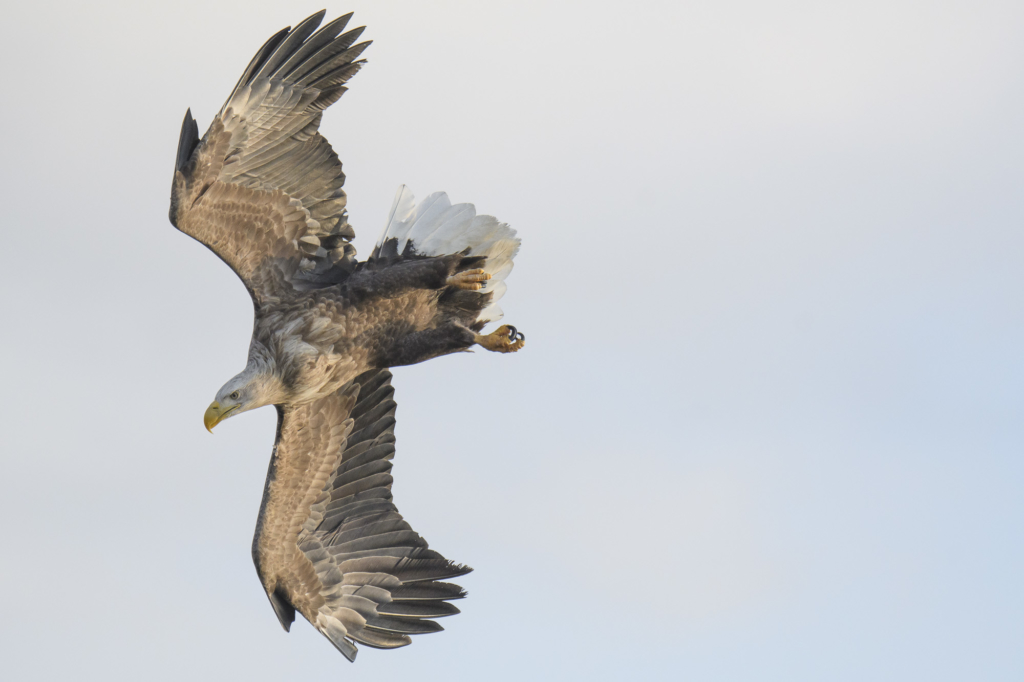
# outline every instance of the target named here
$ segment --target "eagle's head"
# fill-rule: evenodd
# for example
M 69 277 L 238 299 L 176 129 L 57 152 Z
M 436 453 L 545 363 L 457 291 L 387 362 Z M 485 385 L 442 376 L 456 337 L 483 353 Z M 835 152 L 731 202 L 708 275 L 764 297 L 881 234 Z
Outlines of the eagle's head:
M 223 385 L 204 414 L 204 424 L 211 433 L 214 426 L 231 416 L 276 402 L 279 397 L 278 387 L 280 383 L 275 376 L 264 367 L 251 364 L 243 371 Z

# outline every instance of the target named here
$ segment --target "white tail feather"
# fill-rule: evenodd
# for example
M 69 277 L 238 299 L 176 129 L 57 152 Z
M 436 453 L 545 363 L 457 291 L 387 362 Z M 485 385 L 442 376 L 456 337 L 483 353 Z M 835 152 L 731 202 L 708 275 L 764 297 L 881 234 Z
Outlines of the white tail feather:
M 451 206 L 446 194 L 442 192 L 437 192 L 428 196 L 416 209 L 411 218 L 410 226 L 405 239 L 398 241 L 398 254 L 404 253 L 409 241 L 414 241 L 414 232 L 420 235 L 433 230 L 440 216 L 444 214 Z
M 416 207 L 411 191 L 403 184 L 397 192 L 383 233 L 377 245 L 378 251 L 388 239 L 396 239 L 398 255 L 405 254 L 410 244 L 417 255 L 434 256 L 460 253 L 469 248 L 469 256 L 487 256 L 482 268 L 492 277 L 483 285 L 482 293 L 493 292 L 492 301 L 479 315 L 478 320 L 493 321 L 501 318 L 503 313 L 496 303 L 505 292 L 506 286 L 503 281 L 511 271 L 520 243 L 513 229 L 489 215 L 477 215 L 474 204 L 465 203 L 452 205 L 444 192 L 432 193 Z
M 399 186 L 392 206 L 381 241 L 390 237 L 398 237 L 400 231 L 403 238 L 412 224 L 412 220 L 415 210 L 414 194 L 404 185 Z
M 492 303 L 478 314 L 477 320 L 486 324 L 492 322 L 502 319 L 504 315 L 502 310 L 497 303 Z

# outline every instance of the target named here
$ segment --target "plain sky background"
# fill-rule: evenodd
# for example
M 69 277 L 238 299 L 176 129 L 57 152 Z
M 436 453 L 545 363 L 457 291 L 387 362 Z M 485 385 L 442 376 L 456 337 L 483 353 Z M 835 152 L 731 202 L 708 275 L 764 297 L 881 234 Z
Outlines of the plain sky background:
M 473 566 L 461 614 L 398 652 L 363 651 L 352 666 L 303 620 L 283 633 L 254 574 L 249 548 L 276 423 L 272 408 L 230 420 L 209 436 L 200 419 L 216 390 L 244 365 L 253 311 L 242 285 L 210 252 L 172 228 L 166 218 L 177 135 L 187 106 L 204 131 L 255 50 L 275 31 L 321 8 L 320 1 L 208 0 L 168 2 L 17 2 L 4 6 L 0 262 L 0 463 L 0 677 L 6 680 L 843 680 L 1024 680 L 1024 429 L 1024 191 L 1024 3 L 1014 1 L 396 2 L 354 0 L 328 5 L 328 19 L 351 10 L 374 43 L 349 92 L 327 114 L 322 129 L 344 161 L 357 248 L 368 254 L 400 182 L 422 197 L 437 189 L 513 224 L 524 240 L 502 307 L 529 340 L 519 355 L 463 354 L 396 371 L 398 414 L 395 498 L 405 516 L 442 554 Z

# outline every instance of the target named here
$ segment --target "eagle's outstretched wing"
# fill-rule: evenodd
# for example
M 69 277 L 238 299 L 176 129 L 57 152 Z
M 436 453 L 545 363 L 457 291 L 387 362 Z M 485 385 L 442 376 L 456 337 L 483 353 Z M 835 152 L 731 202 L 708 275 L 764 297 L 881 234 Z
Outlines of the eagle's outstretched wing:
M 453 563 L 428 548 L 426 541 L 411 529 L 392 502 L 390 469 L 395 450 L 395 404 L 388 370 L 372 370 L 361 375 L 331 396 L 300 406 L 279 406 L 278 432 L 253 543 L 253 556 L 260 579 L 283 626 L 288 630 L 297 609 L 351 661 L 356 656 L 356 642 L 379 648 L 395 648 L 411 643 L 409 636 L 443 629 L 430 619 L 460 612 L 447 601 L 465 596 L 460 586 L 438 581 L 467 573 L 473 569 Z
M 196 123 L 187 111 L 180 136 L 171 199 L 170 220 L 176 227 L 209 247 L 240 275 L 257 305 L 290 290 L 307 290 L 338 281 L 351 267 L 355 250 L 349 243 L 355 234 L 346 220 L 343 166 L 325 138 L 317 132 L 323 111 L 342 96 L 346 83 L 365 62 L 357 59 L 370 42 L 353 45 L 363 31 L 362 27 L 340 34 L 352 14 L 345 15 L 316 30 L 324 15 L 322 10 L 294 28 L 279 31 L 257 52 L 203 138 L 199 139 Z

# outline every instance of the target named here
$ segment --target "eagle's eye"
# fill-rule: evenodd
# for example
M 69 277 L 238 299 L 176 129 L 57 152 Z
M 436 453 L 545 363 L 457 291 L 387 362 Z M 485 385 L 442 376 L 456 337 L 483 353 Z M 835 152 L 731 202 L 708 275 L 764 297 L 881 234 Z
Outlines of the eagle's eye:
M 240 395 L 239 391 L 236 390 L 229 395 L 229 398 L 233 400 L 237 400 L 238 399 Z

